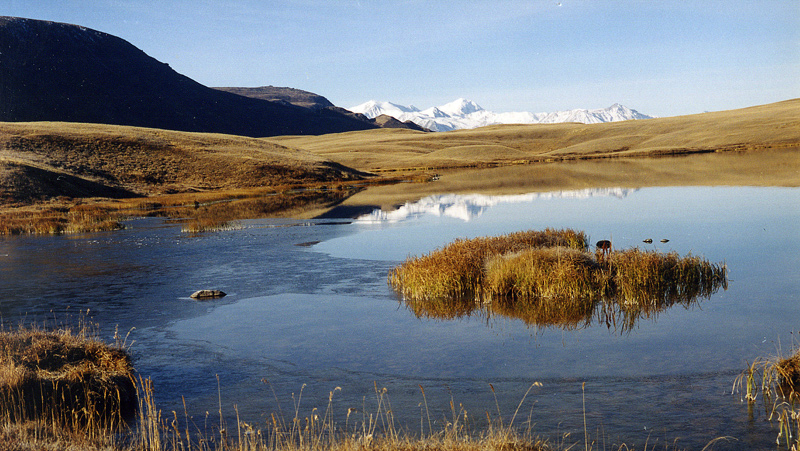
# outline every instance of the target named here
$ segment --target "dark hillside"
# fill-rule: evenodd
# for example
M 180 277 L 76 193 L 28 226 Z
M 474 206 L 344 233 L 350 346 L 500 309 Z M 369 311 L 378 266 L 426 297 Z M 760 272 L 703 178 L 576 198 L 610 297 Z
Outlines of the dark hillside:
M 276 102 L 283 102 L 314 110 L 318 110 L 329 107 L 334 107 L 333 103 L 323 96 L 310 92 L 298 89 L 286 87 L 263 86 L 261 87 L 215 87 L 214 89 L 248 97 Z
M 376 128 L 373 124 L 363 122 L 327 109 L 316 111 L 288 104 L 245 97 L 206 87 L 172 70 L 169 66 L 154 59 L 121 38 L 75 25 L 0 16 L 0 121 L 58 121 L 128 125 L 185 131 L 223 133 L 256 137 L 281 135 L 320 134 Z
M 430 131 L 410 121 L 402 122 L 386 115 L 382 115 L 375 119 L 371 119 L 362 114 L 353 112 L 336 106 L 325 97 L 314 93 L 293 88 L 268 86 L 251 88 L 245 87 L 217 87 L 216 89 L 248 97 L 277 102 L 282 102 L 311 109 L 316 111 L 331 110 L 326 113 L 337 113 L 361 122 L 383 128 L 403 128 L 421 131 Z

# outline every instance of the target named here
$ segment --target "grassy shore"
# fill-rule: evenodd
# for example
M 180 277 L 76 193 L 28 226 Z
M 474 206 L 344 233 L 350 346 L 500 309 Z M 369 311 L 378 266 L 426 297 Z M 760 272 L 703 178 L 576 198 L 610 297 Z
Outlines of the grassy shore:
M 627 450 L 639 449 L 623 444 L 608 448 L 599 432 L 597 436 L 589 435 L 589 425 L 585 423 L 583 434 L 558 436 L 551 440 L 538 436 L 520 409 L 531 390 L 541 384 L 533 383 L 522 397 L 515 412 L 505 412 L 487 406 L 485 413 L 487 426 L 477 431 L 470 425 L 475 421 L 465 410 L 452 402 L 447 418 L 431 418 L 424 387 L 420 386 L 420 429 L 413 431 L 396 425 L 395 414 L 386 389 L 375 385 L 370 411 L 334 412 L 334 401 L 340 387 L 330 391 L 327 404 L 303 413 L 297 403 L 293 412 L 268 414 L 263 424 L 248 423 L 237 414 L 232 422 L 224 419 L 221 404 L 218 419 L 207 413 L 204 427 L 193 422 L 186 412 L 163 412 L 155 403 L 152 381 L 134 376 L 123 338 L 110 346 L 99 342 L 93 328 L 84 325 L 76 329 L 22 328 L 0 332 L 0 393 L 3 397 L 0 412 L 0 451 L 70 450 L 75 451 L 152 451 L 173 450 L 196 451 L 432 451 L 549 451 L 582 449 Z M 679 449 L 645 444 L 642 449 Z M 40 387 L 34 390 L 22 388 L 25 384 Z M 133 409 L 133 418 L 125 415 Z M 720 439 L 711 439 L 710 446 Z
M 534 382 L 523 395 L 515 412 L 504 412 L 487 406 L 485 413 L 486 426 L 477 431 L 473 426 L 474 418 L 451 400 L 450 409 L 445 418 L 432 418 L 424 388 L 420 386 L 420 422 L 417 431 L 398 426 L 387 390 L 376 385 L 366 411 L 334 412 L 334 406 L 339 386 L 330 391 L 327 405 L 301 412 L 298 399 L 292 412 L 268 414 L 262 424 L 250 423 L 236 415 L 230 423 L 223 414 L 221 400 L 219 417 L 206 415 L 205 426 L 194 423 L 186 412 L 164 412 L 155 404 L 153 382 L 134 374 L 124 337 L 116 337 L 114 344 L 104 344 L 97 337 L 97 326 L 83 322 L 76 328 L 65 327 L 49 330 L 34 326 L 0 331 L 0 451 L 70 450 L 75 451 L 152 451 L 173 450 L 196 451 L 423 451 L 545 451 L 606 448 L 602 435 L 592 436 L 587 429 L 579 436 L 563 435 L 550 441 L 537 435 L 530 420 L 520 410 L 532 389 L 542 385 Z M 632 450 L 636 448 L 614 444 L 614 450 Z M 657 448 L 644 445 L 644 450 Z
M 24 443 L 47 443 L 52 440 L 63 443 L 93 443 L 106 438 L 125 425 L 127 420 L 133 417 L 138 405 L 131 358 L 121 346 L 109 346 L 98 340 L 91 327 L 83 325 L 76 329 L 66 328 L 48 331 L 37 327 L 22 328 L 0 332 L 0 443 L 7 447 L 9 443 L 21 450 Z M 41 449 L 35 446 L 30 449 Z

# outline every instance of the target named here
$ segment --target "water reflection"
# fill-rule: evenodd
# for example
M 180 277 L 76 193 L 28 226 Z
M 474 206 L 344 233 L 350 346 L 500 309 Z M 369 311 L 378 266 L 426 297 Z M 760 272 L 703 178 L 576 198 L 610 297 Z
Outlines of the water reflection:
M 457 299 L 450 303 L 432 303 L 402 298 L 399 302 L 418 318 L 426 318 L 450 320 L 471 317 L 484 318 L 489 325 L 493 316 L 522 320 L 527 326 L 541 330 L 548 329 L 574 330 L 586 328 L 596 324 L 603 325 L 614 332 L 625 333 L 635 329 L 640 320 L 655 320 L 659 314 L 675 306 L 681 306 L 687 309 L 700 306 L 702 301 L 708 299 L 722 287 L 721 280 L 709 294 L 670 296 L 664 299 L 651 298 L 641 304 L 628 303 L 618 298 L 611 298 L 594 301 L 577 299 L 573 302 L 567 302 L 560 307 L 556 315 L 552 311 L 530 308 L 530 304 L 511 302 L 506 299 L 488 303 L 480 302 L 467 298 Z

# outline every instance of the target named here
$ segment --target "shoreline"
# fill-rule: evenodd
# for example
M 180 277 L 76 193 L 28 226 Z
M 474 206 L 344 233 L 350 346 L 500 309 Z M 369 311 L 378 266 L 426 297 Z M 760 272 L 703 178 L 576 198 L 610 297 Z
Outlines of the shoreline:
M 745 152 L 719 152 L 666 157 L 629 157 L 594 159 L 520 165 L 511 165 L 480 169 L 458 169 L 435 172 L 436 182 L 396 184 L 371 187 L 346 199 L 340 206 L 354 208 L 369 206 L 386 209 L 394 209 L 401 205 L 435 194 L 471 194 L 506 195 L 599 188 L 634 188 L 680 186 L 753 186 L 800 187 L 800 147 Z
M 504 164 L 483 168 L 398 171 L 364 180 L 323 183 L 316 181 L 291 186 L 211 190 L 199 192 L 154 195 L 127 199 L 89 198 L 54 198 L 32 204 L 0 206 L 0 235 L 78 233 L 122 229 L 121 222 L 130 217 L 158 216 L 188 222 L 187 231 L 194 232 L 223 229 L 233 221 L 262 218 L 291 218 L 300 219 L 353 217 L 370 209 L 392 210 L 404 204 L 437 194 L 471 194 L 504 195 L 600 188 L 633 188 L 679 186 L 755 186 L 800 187 L 800 146 L 744 152 L 727 151 L 664 157 L 638 156 L 579 159 L 565 161 L 523 164 Z

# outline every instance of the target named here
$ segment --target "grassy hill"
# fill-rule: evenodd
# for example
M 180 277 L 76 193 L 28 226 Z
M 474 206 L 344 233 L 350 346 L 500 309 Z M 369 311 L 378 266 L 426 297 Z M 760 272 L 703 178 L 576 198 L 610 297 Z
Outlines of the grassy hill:
M 595 124 L 562 124 L 501 125 L 442 133 L 423 133 L 406 130 L 376 130 L 309 137 L 291 136 L 268 138 L 270 142 L 304 149 L 351 167 L 369 171 L 380 171 L 421 168 L 438 169 L 520 163 L 557 161 L 581 159 L 658 156 L 727 151 L 742 151 L 800 146 L 800 98 L 772 104 L 728 111 L 655 119 Z
M 256 139 L 230 135 L 191 133 L 122 126 L 45 122 L 30 123 L 0 123 L 0 201 L 25 202 L 56 196 L 83 197 L 122 197 L 145 196 L 162 193 L 193 192 L 241 188 L 304 184 L 359 179 L 363 174 L 311 153 Z

